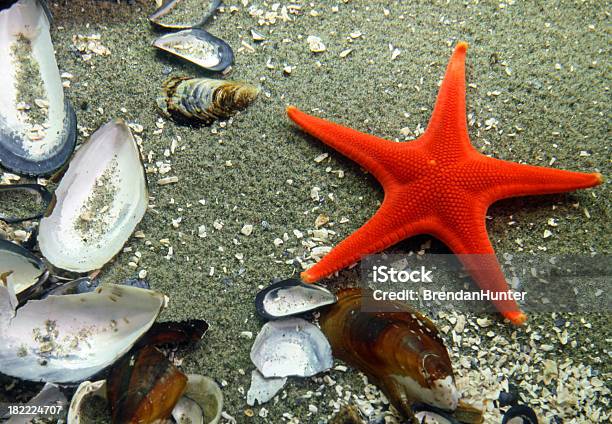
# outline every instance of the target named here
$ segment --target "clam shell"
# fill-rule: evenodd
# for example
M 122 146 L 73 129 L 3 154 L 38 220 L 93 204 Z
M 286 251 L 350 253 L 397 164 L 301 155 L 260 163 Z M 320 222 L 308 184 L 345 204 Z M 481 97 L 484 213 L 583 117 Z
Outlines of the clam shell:
M 331 344 L 335 357 L 342 360 L 364 372 L 372 382 L 378 385 L 396 408 L 408 419 L 414 415 L 411 408 L 414 402 L 423 402 L 447 410 L 455 410 L 458 402 L 458 394 L 454 381 L 452 366 L 446 347 L 435 326 L 430 320 L 404 303 L 396 302 L 374 301 L 370 292 L 359 289 L 346 289 L 338 292 L 338 302 L 322 313 L 320 321 L 322 330 Z M 367 301 L 368 312 L 363 310 Z
M 105 124 L 93 134 L 88 142 L 80 148 L 71 162 L 55 193 L 56 201 L 49 215 L 41 219 L 38 239 L 41 252 L 50 263 L 59 268 L 76 272 L 85 272 L 101 268 L 118 253 L 144 215 L 148 202 L 146 179 L 138 147 L 127 125 L 121 119 Z
M 266 378 L 256 369 L 252 371 L 251 384 L 247 394 L 247 404 L 254 407 L 257 402 L 260 405 L 266 403 L 276 395 L 285 385 L 287 381 L 287 377 L 271 378 Z
M 216 382 L 212 379 L 205 376 L 190 373 L 187 377 L 187 384 L 183 396 L 176 405 L 171 414 L 178 424 L 217 424 L 221 417 L 224 402 L 222 391 Z
M 50 202 L 52 197 L 50 192 L 43 186 L 38 184 L 11 184 L 9 185 L 0 185 L 0 219 L 8 223 L 16 223 L 29 220 L 35 220 L 42 217 Z M 6 211 L 5 207 L 12 209 L 12 205 L 18 205 L 20 209 L 28 209 L 23 205 L 31 203 L 35 203 L 35 209 L 31 209 L 26 212 L 18 212 Z M 33 197 L 33 201 L 31 199 L 24 199 L 24 197 Z
M 213 71 L 222 71 L 232 64 L 234 60 L 234 55 L 230 46 L 224 41 L 201 29 L 190 29 L 164 35 L 156 39 L 153 43 L 155 47 L 191 62 L 205 69 Z
M 203 25 L 215 12 L 221 3 L 221 0 L 209 0 L 208 8 L 204 13 L 201 19 L 195 22 L 177 21 L 173 19 L 175 15 L 185 12 L 193 6 L 189 4 L 189 0 L 165 0 L 161 6 L 152 14 L 148 18 L 151 23 L 159 28 L 176 30 L 179 29 L 187 29 Z M 194 3 L 197 6 L 203 3 L 201 0 Z
M 43 262 L 29 251 L 18 245 L 8 241 L 0 239 L 0 283 L 11 284 L 16 295 L 21 298 L 27 297 L 27 293 L 31 291 L 34 287 L 44 282 L 47 278 L 49 274 Z
M 157 104 L 162 115 L 169 117 L 179 122 L 202 124 L 209 124 L 218 119 L 226 119 L 233 115 L 237 112 L 244 109 L 255 99 L 259 92 L 259 88 L 246 83 L 205 78 L 173 77 L 164 82 L 163 89 L 163 96 L 157 99 Z
M 83 381 L 113 363 L 131 348 L 134 343 L 150 328 L 165 304 L 165 296 L 157 292 L 125 286 L 111 285 L 100 287 L 94 292 L 74 295 L 50 296 L 42 300 L 31 300 L 15 311 L 14 292 L 12 284 L 0 285 L 0 332 L 2 339 L 0 346 L 0 373 L 27 380 L 66 383 Z
M 256 296 L 255 303 L 258 314 L 264 318 L 271 320 L 289 316 L 301 314 L 336 302 L 336 296 L 328 290 L 321 286 L 313 284 L 305 284 L 298 280 L 294 279 L 289 279 L 271 285 L 260 291 Z
M 329 343 L 321 331 L 314 325 L 300 318 L 291 318 L 269 322 L 264 325 L 255 340 L 250 353 L 251 360 L 265 378 L 295 376 L 308 377 L 330 369 L 333 364 L 331 349 Z
M 51 39 L 49 32 L 49 20 L 44 9 L 37 0 L 20 0 L 9 8 L 0 11 L 0 67 L 2 74 L 0 81 L 0 164 L 16 173 L 30 175 L 44 175 L 51 174 L 66 162 L 74 150 L 76 139 L 76 116 L 68 99 L 64 97 L 63 89 Z

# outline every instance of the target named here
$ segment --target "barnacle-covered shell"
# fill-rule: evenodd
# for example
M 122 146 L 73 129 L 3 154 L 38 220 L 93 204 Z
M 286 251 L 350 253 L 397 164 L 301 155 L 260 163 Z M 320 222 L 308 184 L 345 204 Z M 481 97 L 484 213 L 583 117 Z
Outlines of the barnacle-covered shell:
M 338 302 L 321 315 L 321 328 L 331 344 L 334 356 L 359 369 L 381 388 L 397 409 L 408 418 L 414 417 L 410 406 L 413 402 L 420 401 L 447 410 L 453 410 L 457 407 L 458 399 L 451 363 L 446 348 L 433 323 L 408 305 L 397 302 L 381 302 L 380 310 L 386 312 L 376 312 L 377 301 L 372 300 L 371 293 L 363 292 L 359 289 L 347 289 L 338 293 Z M 363 304 L 367 299 L 368 303 L 368 312 L 364 311 Z
M 153 43 L 154 46 L 162 50 L 182 58 L 206 69 L 213 71 L 222 71 L 232 64 L 234 60 L 234 55 L 230 46 L 224 41 L 201 29 L 190 29 L 164 35 L 156 39 Z
M 216 120 L 228 118 L 237 112 L 244 109 L 255 99 L 259 92 L 259 88 L 246 83 L 205 78 L 173 77 L 163 83 L 163 96 L 157 99 L 157 104 L 160 111 L 164 116 L 169 117 L 177 121 L 198 124 L 209 124 Z
M 329 342 L 316 326 L 300 318 L 291 318 L 282 320 L 270 321 L 264 325 L 255 340 L 250 353 L 251 360 L 265 378 L 295 376 L 308 377 L 330 369 L 333 364 L 333 359 Z
M 65 98 L 59 72 L 49 31 L 49 20 L 39 0 L 20 0 L 8 8 L 0 11 L 0 67 L 2 74 L 0 81 L 0 165 L 17 173 L 31 175 L 45 175 L 50 174 L 59 168 L 67 161 L 75 147 L 76 137 L 76 117 L 69 100 Z
M 10 184 L 8 185 L 0 185 L 0 219 L 8 223 L 16 223 L 28 220 L 34 220 L 42 217 L 50 202 L 52 197 L 50 193 L 44 186 L 37 184 Z
M 131 348 L 134 343 L 150 328 L 166 302 L 165 296 L 157 292 L 125 286 L 107 285 L 100 287 L 94 292 L 74 295 L 50 296 L 42 300 L 31 300 L 15 311 L 16 305 L 13 284 L 0 284 L 0 332 L 2 339 L 0 346 L 0 373 L 27 380 L 66 383 L 83 381 L 113 363 Z
M 301 314 L 336 302 L 336 296 L 328 290 L 321 286 L 314 284 L 305 284 L 296 279 L 287 279 L 271 285 L 261 290 L 256 296 L 255 301 L 256 309 L 259 315 L 266 319 L 276 319 L 293 315 Z
M 169 418 L 174 407 L 185 389 L 187 382 L 187 376 L 180 372 L 156 347 L 148 346 L 121 359 L 112 369 L 107 381 L 107 395 L 114 423 L 136 424 L 141 423 L 152 423 L 158 420 Z
M 202 26 L 215 12 L 221 3 L 221 0 L 209 0 L 205 2 L 201 0 L 164 0 L 161 6 L 152 14 L 148 18 L 151 23 L 158 27 L 166 29 L 186 29 L 198 26 Z M 208 3 L 207 9 L 202 11 L 202 17 L 194 20 L 190 20 L 188 15 L 194 10 L 198 10 L 204 3 Z
M 14 290 L 15 294 L 18 298 L 27 297 L 27 293 L 31 291 L 33 288 L 46 280 L 49 274 L 43 262 L 29 251 L 18 245 L 8 241 L 0 239 L 0 284 L 11 284 Z
M 41 219 L 38 241 L 43 256 L 56 267 L 70 271 L 83 272 L 101 268 L 118 253 L 144 215 L 148 202 L 148 196 L 145 175 L 138 147 L 127 125 L 121 119 L 105 124 L 92 135 L 89 141 L 77 151 L 55 193 L 56 201 L 50 215 Z

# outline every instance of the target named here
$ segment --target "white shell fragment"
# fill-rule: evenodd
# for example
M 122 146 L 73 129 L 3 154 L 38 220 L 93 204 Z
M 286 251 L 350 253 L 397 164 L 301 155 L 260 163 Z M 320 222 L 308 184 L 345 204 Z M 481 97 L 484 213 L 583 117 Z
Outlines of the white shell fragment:
M 212 379 L 208 377 L 195 374 L 189 374 L 187 383 L 184 394 L 177 403 L 172 412 L 172 416 L 178 424 L 217 424 L 220 420 L 223 408 L 223 396 L 221 390 L 216 382 Z
M 265 378 L 295 376 L 308 377 L 332 368 L 333 360 L 330 344 L 319 328 L 305 320 L 298 318 L 290 318 L 266 323 L 256 338 L 250 353 L 251 360 Z
M 271 399 L 283 388 L 287 381 L 287 377 L 273 378 L 266 378 L 256 369 L 252 371 L 251 384 L 247 394 L 247 404 L 251 406 L 255 406 L 256 402 L 261 405 L 267 402 Z
M 58 418 L 68 405 L 68 401 L 57 385 L 47 382 L 38 394 L 24 405 L 16 405 L 23 410 L 32 412 L 28 414 L 12 414 L 10 418 L 3 423 L 7 424 L 29 424 L 33 422 L 38 422 L 38 419 Z
M 64 96 L 62 84 L 49 31 L 49 20 L 39 0 L 20 0 L 10 7 L 0 11 L 0 67 L 2 74 L 0 81 L 0 163 L 5 167 L 17 173 L 31 175 L 44 175 L 52 173 L 65 163 L 74 149 L 76 138 L 76 119 L 74 111 L 69 102 Z
M 234 55 L 230 46 L 224 41 L 201 29 L 190 29 L 164 35 L 156 39 L 153 43 L 154 46 L 162 50 L 182 58 L 206 69 L 214 71 L 223 71 L 234 62 Z
M 126 286 L 111 285 L 101 286 L 93 292 L 73 295 L 50 296 L 42 300 L 30 300 L 22 307 L 15 310 L 11 284 L 0 284 L 0 332 L 2 339 L 0 346 L 0 373 L 27 380 L 63 383 L 83 381 L 114 362 L 129 349 L 151 326 L 165 305 L 165 296 L 158 292 Z
M 48 272 L 41 260 L 22 247 L 11 242 L 0 239 L 0 282 L 12 284 L 15 294 L 18 295 L 40 282 L 46 280 Z
M 96 382 L 86 381 L 82 382 L 78 387 L 72 398 L 68 412 L 67 424 L 81 424 L 81 417 L 83 413 L 82 408 L 86 399 L 91 396 L 97 396 L 106 399 L 106 380 L 94 381 Z
M 265 288 L 258 293 L 255 300 L 257 312 L 265 319 L 276 319 L 282 317 L 304 313 L 318 308 L 327 305 L 335 303 L 337 299 L 335 295 L 323 287 L 313 284 L 307 284 L 295 279 L 287 279 L 271 285 Z
M 41 252 L 48 261 L 58 268 L 76 272 L 85 272 L 101 268 L 118 253 L 144 215 L 148 202 L 148 195 L 144 169 L 142 164 L 139 150 L 128 126 L 121 119 L 105 124 L 92 135 L 89 141 L 78 150 L 70 164 L 55 193 L 57 200 L 50 215 L 41 220 L 38 240 Z

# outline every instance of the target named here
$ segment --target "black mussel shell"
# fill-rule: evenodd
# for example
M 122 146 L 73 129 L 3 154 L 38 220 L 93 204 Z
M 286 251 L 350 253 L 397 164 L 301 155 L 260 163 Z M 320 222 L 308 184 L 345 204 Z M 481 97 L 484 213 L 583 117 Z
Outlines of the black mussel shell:
M 209 327 L 208 323 L 203 320 L 195 319 L 191 320 L 176 322 L 158 322 L 154 323 L 150 330 L 138 341 L 137 346 L 145 346 L 149 345 L 158 346 L 171 345 L 190 346 L 194 345 L 201 340 L 206 333 Z
M 512 419 L 518 418 L 523 420 L 518 422 L 522 424 L 538 424 L 538 420 L 536 415 L 533 409 L 525 405 L 515 405 L 508 410 L 504 415 L 502 420 L 502 424 L 506 424 L 510 423 Z M 513 423 L 517 420 L 511 422 Z
M 255 300 L 256 311 L 263 318 L 269 320 L 273 320 L 285 317 L 302 314 L 336 302 L 336 296 L 328 290 L 321 286 L 313 284 L 306 284 L 299 280 L 295 279 L 288 279 L 270 285 L 257 293 Z
M 192 23 L 164 23 L 163 21 L 165 16 L 172 14 L 174 9 L 179 10 L 182 6 L 182 0 L 165 0 L 161 6 L 152 14 L 148 18 L 151 24 L 163 29 L 178 30 L 186 29 L 203 26 L 213 15 L 221 4 L 221 0 L 211 0 L 208 9 L 199 21 Z
M 31 220 L 35 220 L 41 218 L 45 212 L 52 198 L 51 194 L 44 186 L 37 184 L 13 184 L 9 185 L 0 185 L 0 219 L 10 224 Z M 37 207 L 35 211 L 29 211 L 25 213 L 18 211 L 14 213 L 5 212 L 5 205 L 10 207 L 16 204 L 21 206 L 25 204 L 21 196 L 32 195 L 36 196 Z M 19 197 L 15 199 L 5 199 L 12 194 Z
M 15 261 L 15 256 L 20 256 L 24 261 L 24 263 L 28 263 L 37 271 L 36 279 L 31 281 L 26 287 L 15 287 L 17 299 L 20 304 L 24 302 L 28 299 L 36 296 L 39 292 L 49 276 L 49 272 L 46 267 L 43 261 L 26 249 L 16 244 L 6 240 L 0 239 L 0 250 L 10 255 L 16 255 L 14 256 L 9 256 L 11 263 Z M 0 284 L 5 284 L 15 270 L 9 269 L 0 269 Z

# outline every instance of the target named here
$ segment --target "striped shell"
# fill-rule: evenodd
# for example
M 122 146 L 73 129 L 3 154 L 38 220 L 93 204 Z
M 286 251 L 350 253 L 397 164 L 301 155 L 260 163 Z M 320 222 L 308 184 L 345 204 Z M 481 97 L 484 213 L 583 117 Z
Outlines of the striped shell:
M 163 96 L 157 99 L 157 105 L 163 115 L 178 121 L 199 124 L 209 124 L 219 119 L 227 119 L 238 111 L 245 109 L 256 97 L 260 89 L 247 83 L 204 78 L 173 77 L 163 83 Z

